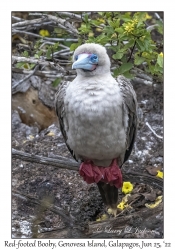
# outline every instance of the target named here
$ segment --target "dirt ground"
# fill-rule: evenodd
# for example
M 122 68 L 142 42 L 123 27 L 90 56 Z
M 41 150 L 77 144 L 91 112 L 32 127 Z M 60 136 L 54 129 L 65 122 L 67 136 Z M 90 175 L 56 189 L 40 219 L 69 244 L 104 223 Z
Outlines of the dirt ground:
M 41 237 L 50 238 L 72 238 L 81 237 L 82 232 L 84 237 L 89 223 L 93 223 L 98 218 L 106 211 L 96 184 L 86 184 L 78 173 L 74 171 L 61 169 L 51 166 L 27 162 L 13 158 L 12 163 L 12 238 L 22 238 Z M 153 86 L 136 83 L 132 83 L 136 92 L 140 109 L 140 123 L 138 129 L 137 137 L 132 154 L 123 167 L 125 169 L 130 169 L 137 172 L 147 173 L 146 169 L 148 166 L 157 167 L 163 167 L 163 140 L 157 137 L 146 124 L 148 122 L 151 127 L 158 135 L 163 137 L 163 86 L 158 84 Z M 59 155 L 72 159 L 72 158 L 65 145 L 57 123 L 41 131 L 35 126 L 29 126 L 21 121 L 18 111 L 12 111 L 12 147 L 30 154 L 56 158 Z M 132 232 L 124 234 L 123 238 L 163 238 L 163 211 L 161 210 L 155 215 L 142 221 L 133 222 L 125 225 L 132 227 Z M 54 211 L 46 208 L 48 203 L 53 205 L 58 208 L 64 213 L 65 217 Z M 134 212 L 136 213 L 145 208 L 145 202 L 139 205 L 135 205 L 130 213 Z M 76 219 L 75 223 L 79 231 L 73 230 L 76 226 L 69 228 L 69 217 Z M 118 233 L 109 235 L 109 237 L 122 238 Z M 134 233 L 135 228 L 142 230 L 147 229 L 144 232 Z M 120 201 L 123 195 L 120 190 L 119 197 Z M 156 190 L 157 194 L 161 194 L 161 190 Z M 116 220 L 113 218 L 107 218 L 111 221 Z

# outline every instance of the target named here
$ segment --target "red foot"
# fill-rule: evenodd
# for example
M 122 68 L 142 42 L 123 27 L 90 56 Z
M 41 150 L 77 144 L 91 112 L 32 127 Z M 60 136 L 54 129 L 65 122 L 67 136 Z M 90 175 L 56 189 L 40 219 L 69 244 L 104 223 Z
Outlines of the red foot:
M 88 184 L 93 183 L 97 183 L 100 181 L 102 181 L 111 185 L 115 185 L 117 187 L 115 188 L 120 188 L 122 185 L 122 174 L 115 158 L 110 165 L 109 167 L 103 167 L 94 165 L 92 161 L 89 160 L 84 162 L 80 165 L 79 173 Z

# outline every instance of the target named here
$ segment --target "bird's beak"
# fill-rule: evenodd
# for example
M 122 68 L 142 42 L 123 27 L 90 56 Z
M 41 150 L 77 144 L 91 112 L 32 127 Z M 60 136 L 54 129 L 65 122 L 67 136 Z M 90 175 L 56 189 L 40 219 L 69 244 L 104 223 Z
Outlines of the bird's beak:
M 96 64 L 93 64 L 90 60 L 90 58 L 91 54 L 82 53 L 84 54 L 80 54 L 79 53 L 78 58 L 74 63 L 73 62 L 72 69 L 82 69 L 91 71 L 95 69 L 96 68 Z

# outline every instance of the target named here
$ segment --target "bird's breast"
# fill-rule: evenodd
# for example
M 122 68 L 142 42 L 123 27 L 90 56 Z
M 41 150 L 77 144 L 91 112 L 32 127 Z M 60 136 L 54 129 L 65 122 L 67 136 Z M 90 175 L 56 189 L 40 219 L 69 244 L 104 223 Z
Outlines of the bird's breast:
M 77 155 L 79 155 L 89 159 L 112 159 L 121 153 L 121 151 L 125 150 L 125 139 L 126 141 L 125 129 L 123 125 L 122 97 L 118 85 L 113 81 L 107 84 L 97 82 L 91 83 L 80 83 L 72 82 L 69 86 L 66 92 L 66 96 L 64 101 L 65 105 L 65 114 L 66 112 L 65 124 L 68 140 L 67 142 Z

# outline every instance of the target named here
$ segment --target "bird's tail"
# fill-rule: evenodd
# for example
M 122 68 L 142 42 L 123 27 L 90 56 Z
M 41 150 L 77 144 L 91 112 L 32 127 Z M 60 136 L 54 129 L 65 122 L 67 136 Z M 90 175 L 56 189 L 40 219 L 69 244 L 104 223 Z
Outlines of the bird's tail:
M 118 194 L 118 188 L 114 187 L 116 186 L 111 186 L 110 184 L 106 184 L 106 183 L 100 181 L 100 182 L 97 183 L 99 190 L 103 200 L 104 204 L 112 208 L 112 209 L 116 209 L 117 208 Z

